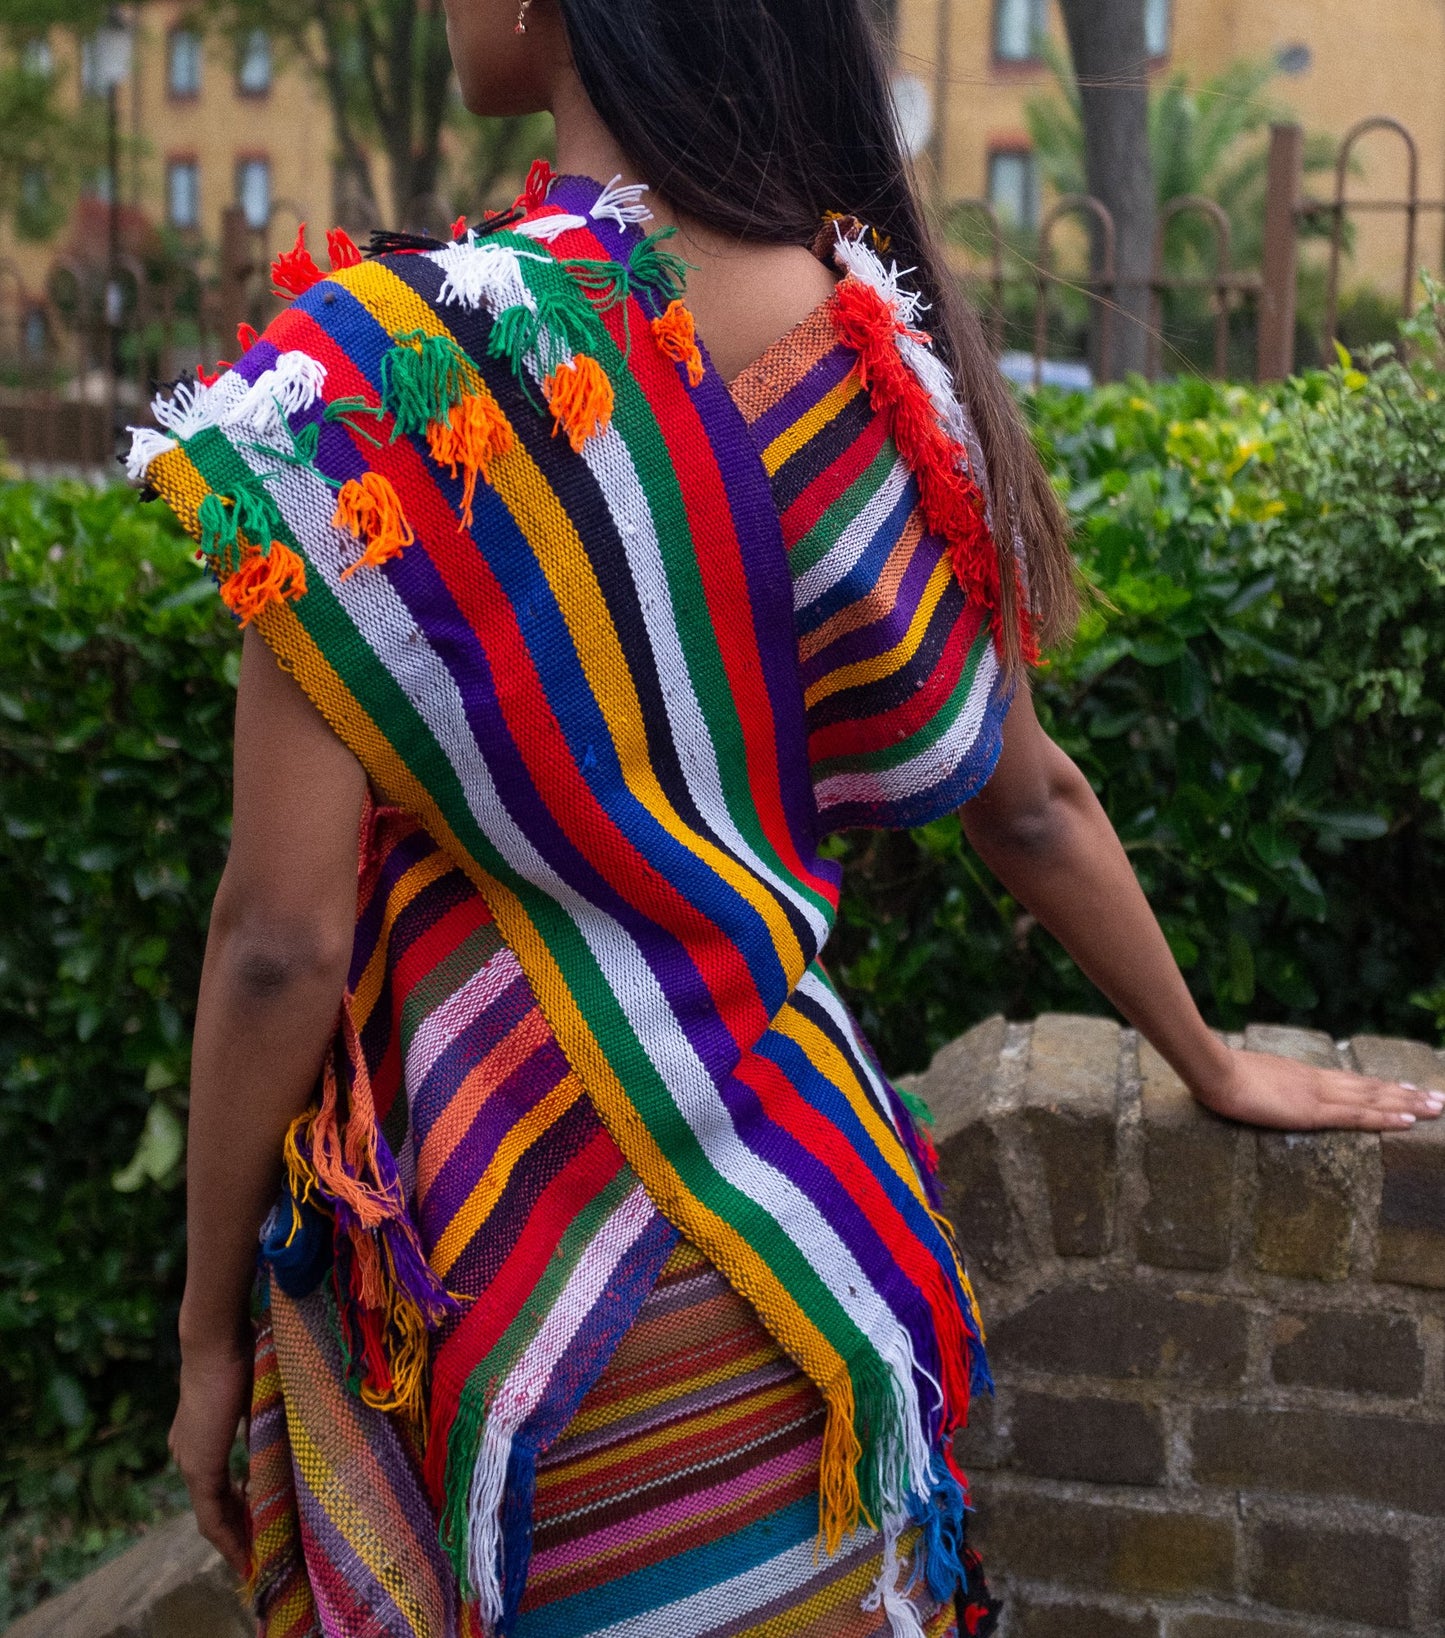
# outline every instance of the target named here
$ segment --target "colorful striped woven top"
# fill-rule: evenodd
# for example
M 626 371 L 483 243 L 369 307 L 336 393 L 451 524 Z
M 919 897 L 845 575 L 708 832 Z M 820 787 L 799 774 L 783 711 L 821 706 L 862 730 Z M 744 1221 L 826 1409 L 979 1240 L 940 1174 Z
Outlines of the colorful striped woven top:
M 999 680 L 997 564 L 951 383 L 914 326 L 916 306 L 858 236 L 838 232 L 845 277 L 833 298 L 729 389 L 709 365 L 679 297 L 682 266 L 642 230 L 640 192 L 541 171 L 508 219 L 365 260 L 338 234 L 329 278 L 299 248 L 277 270 L 297 299 L 226 373 L 157 402 L 162 430 L 138 433 L 131 464 L 195 532 L 229 606 L 257 629 L 359 759 L 385 802 L 368 829 L 352 981 L 315 1105 L 287 1140 L 297 1225 L 322 1207 L 358 1390 L 373 1403 L 427 1414 L 427 1475 L 465 1596 L 504 1629 L 525 1583 L 531 1473 L 608 1357 L 681 1232 L 720 1269 L 819 1389 L 827 1410 L 819 1525 L 830 1550 L 866 1510 L 894 1540 L 912 1517 L 930 1533 L 929 1577 L 943 1597 L 963 1492 L 949 1446 L 984 1369 L 972 1295 L 929 1177 L 928 1150 L 818 963 L 837 911 L 839 868 L 819 851 L 827 832 L 848 825 L 916 825 L 951 810 L 982 786 L 997 758 L 1007 698 Z

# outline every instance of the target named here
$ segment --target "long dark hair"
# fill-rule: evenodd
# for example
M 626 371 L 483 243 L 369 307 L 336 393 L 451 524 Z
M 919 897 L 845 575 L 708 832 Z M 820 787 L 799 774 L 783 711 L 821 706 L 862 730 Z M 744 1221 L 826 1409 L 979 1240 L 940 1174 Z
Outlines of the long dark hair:
M 896 124 L 883 46 L 867 0 L 559 0 L 576 68 L 592 103 L 637 169 L 676 210 L 717 229 L 762 242 L 812 244 L 826 210 L 857 217 L 891 240 L 890 256 L 915 269 L 910 281 L 931 304 L 928 323 L 978 429 L 989 477 L 997 541 L 1023 541 L 1032 627 L 1043 647 L 1067 637 L 1077 619 L 1078 601 L 1066 520 L 977 318 L 949 272 L 927 219 Z M 1000 574 L 1008 643 L 1005 668 L 1015 673 L 1020 665 L 1016 576 Z

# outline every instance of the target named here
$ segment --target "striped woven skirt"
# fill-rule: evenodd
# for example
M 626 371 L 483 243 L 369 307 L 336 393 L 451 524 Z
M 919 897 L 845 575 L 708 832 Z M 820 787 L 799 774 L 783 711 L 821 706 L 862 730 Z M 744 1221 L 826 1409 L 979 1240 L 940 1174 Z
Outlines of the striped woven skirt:
M 889 1615 L 869 1596 L 882 1575 L 882 1538 L 862 1529 L 831 1558 L 818 1551 L 818 1475 L 825 1410 L 815 1388 L 781 1351 L 746 1303 L 693 1247 L 683 1241 L 568 1429 L 539 1462 L 534 1511 L 534 1551 L 516 1638 L 891 1638 Z M 345 1388 L 343 1359 L 325 1291 L 295 1302 L 273 1286 L 261 1316 L 252 1429 L 252 1494 L 262 1638 L 445 1638 L 475 1630 L 456 1593 L 417 1474 L 417 1458 L 396 1418 L 368 1410 Z M 980 1574 L 963 1616 L 932 1601 L 920 1576 L 912 1598 L 927 1638 L 985 1633 L 994 1624 Z M 905 1559 L 919 1547 L 911 1531 L 899 1543 Z

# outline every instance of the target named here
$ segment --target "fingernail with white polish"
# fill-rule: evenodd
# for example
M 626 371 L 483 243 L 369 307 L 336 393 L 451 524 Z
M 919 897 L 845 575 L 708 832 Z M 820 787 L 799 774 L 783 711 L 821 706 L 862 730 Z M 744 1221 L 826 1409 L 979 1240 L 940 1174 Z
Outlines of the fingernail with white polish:
M 1425 1100 L 1427 1107 L 1434 1111 L 1438 1112 L 1445 1109 L 1445 1097 L 1438 1093 L 1428 1093 Z
M 1399 1083 L 1403 1089 L 1414 1092 L 1420 1089 L 1413 1083 Z
M 1399 1117 L 1401 1124 L 1407 1126 L 1413 1126 L 1416 1122 L 1416 1117 L 1412 1114 L 1405 1113 Z

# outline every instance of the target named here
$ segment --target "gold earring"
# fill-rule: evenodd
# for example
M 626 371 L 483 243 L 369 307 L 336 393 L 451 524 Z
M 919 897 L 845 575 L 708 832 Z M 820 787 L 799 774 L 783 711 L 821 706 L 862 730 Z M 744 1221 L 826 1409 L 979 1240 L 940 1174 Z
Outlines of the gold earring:
M 527 31 L 527 16 L 534 0 L 522 0 L 516 23 L 513 32 L 518 35 L 524 35 Z

